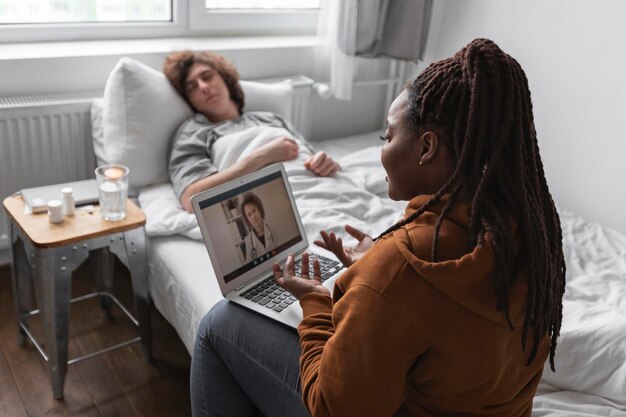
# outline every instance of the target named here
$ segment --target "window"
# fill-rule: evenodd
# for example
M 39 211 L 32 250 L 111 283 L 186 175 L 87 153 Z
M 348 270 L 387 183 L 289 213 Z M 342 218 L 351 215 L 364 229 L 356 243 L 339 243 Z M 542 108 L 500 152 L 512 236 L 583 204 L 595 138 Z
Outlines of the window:
M 151 21 L 162 22 L 172 21 L 172 7 L 171 0 L 53 0 L 0 0 L 0 24 L 26 24 L 49 23 L 87 23 L 110 22 L 147 22 Z
M 317 18 L 321 0 L 191 0 L 190 6 L 189 23 L 191 29 L 210 27 L 217 31 L 225 34 L 242 33 L 271 33 L 275 34 L 290 33 L 314 33 L 317 23 Z
M 0 0 L 0 42 L 21 42 L 142 38 L 196 36 L 231 35 L 314 34 L 321 0 Z
M 208 9 L 319 9 L 321 0 L 240 0 L 205 0 L 205 8 Z

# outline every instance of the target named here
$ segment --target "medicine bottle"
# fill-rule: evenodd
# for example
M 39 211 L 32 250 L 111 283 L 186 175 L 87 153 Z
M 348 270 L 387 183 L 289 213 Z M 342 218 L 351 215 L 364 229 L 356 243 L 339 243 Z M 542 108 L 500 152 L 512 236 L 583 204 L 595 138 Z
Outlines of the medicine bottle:
M 64 221 L 62 206 L 62 202 L 58 200 L 51 200 L 47 202 L 49 222 L 57 224 Z
M 75 207 L 74 199 L 73 194 L 73 189 L 70 187 L 66 187 L 61 190 L 62 194 L 62 200 L 63 216 L 70 216 L 74 215 Z

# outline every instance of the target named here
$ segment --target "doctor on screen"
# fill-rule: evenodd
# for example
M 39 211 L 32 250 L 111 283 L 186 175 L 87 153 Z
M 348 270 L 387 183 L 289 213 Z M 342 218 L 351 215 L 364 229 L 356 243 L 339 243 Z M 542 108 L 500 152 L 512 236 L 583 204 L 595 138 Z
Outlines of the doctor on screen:
M 258 196 L 250 192 L 245 194 L 241 205 L 245 222 L 248 227 L 249 232 L 244 239 L 246 251 L 246 259 L 249 261 L 263 255 L 276 247 L 276 241 L 271 228 L 265 221 L 265 212 L 262 202 Z

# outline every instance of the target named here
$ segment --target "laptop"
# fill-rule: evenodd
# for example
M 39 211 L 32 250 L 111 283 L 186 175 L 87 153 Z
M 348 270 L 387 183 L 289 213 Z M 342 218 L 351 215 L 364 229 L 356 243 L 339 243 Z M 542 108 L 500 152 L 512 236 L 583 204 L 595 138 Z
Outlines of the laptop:
M 323 249 L 309 245 L 283 165 L 275 164 L 193 196 L 191 202 L 221 291 L 225 298 L 263 315 L 296 329 L 302 318 L 302 311 L 298 302 L 291 294 L 274 283 L 272 268 L 274 262 L 284 264 L 290 252 L 296 256 L 296 275 L 300 270 L 301 254 L 306 251 L 311 254 L 310 261 L 315 257 L 320 261 L 323 285 L 332 290 L 334 282 L 344 269 L 340 261 L 323 256 Z M 264 231 L 260 239 L 254 230 L 254 223 L 258 224 L 260 216 Z
M 33 213 L 37 213 L 46 212 L 48 201 L 53 200 L 62 200 L 62 195 L 61 190 L 66 187 L 72 187 L 74 200 L 76 206 L 95 203 L 98 203 L 98 189 L 96 179 L 89 180 L 77 181 L 23 189 L 20 191 L 27 205 L 31 208 Z

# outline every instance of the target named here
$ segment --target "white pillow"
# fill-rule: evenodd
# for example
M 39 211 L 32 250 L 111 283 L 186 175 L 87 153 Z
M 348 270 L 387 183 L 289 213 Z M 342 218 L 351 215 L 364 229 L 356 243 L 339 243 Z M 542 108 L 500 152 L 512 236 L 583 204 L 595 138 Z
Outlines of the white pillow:
M 168 181 L 167 162 L 170 141 L 178 126 L 185 120 L 193 116 L 193 112 L 171 85 L 163 73 L 130 58 L 122 58 L 113 69 L 106 84 L 104 92 L 103 123 L 103 142 L 107 162 L 127 165 L 130 170 L 129 183 L 133 188 Z
M 193 116 L 194 112 L 173 88 L 163 73 L 125 56 L 116 65 L 109 76 L 104 92 L 101 130 L 98 118 L 98 105 L 94 102 L 92 118 L 94 149 L 99 163 L 119 163 L 130 167 L 129 181 L 132 188 L 165 182 L 169 180 L 167 168 L 170 142 L 178 127 L 187 119 Z M 246 100 L 245 111 L 270 111 L 280 114 L 289 120 L 291 115 L 293 89 L 291 84 L 286 82 L 270 84 L 248 81 L 240 81 Z
M 268 111 L 276 113 L 291 121 L 292 111 L 293 85 L 288 82 L 273 83 L 271 84 L 241 80 L 240 85 L 244 93 L 245 99 L 244 111 Z
M 108 159 L 106 155 L 104 146 L 103 123 L 103 99 L 96 99 L 92 102 L 90 110 L 93 148 L 96 159 L 98 165 L 103 165 L 108 163 Z

